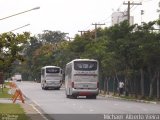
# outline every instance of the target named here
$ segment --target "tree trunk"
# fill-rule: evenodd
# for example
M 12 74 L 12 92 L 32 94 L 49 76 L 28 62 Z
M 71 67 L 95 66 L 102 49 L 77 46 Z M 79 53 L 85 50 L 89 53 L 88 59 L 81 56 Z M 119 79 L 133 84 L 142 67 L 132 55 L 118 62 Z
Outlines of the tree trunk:
M 105 77 L 104 84 L 104 88 L 103 86 L 104 90 L 104 94 L 106 94 L 106 87 L 107 79 Z
M 150 83 L 150 87 L 149 98 L 152 98 L 153 96 L 153 85 L 151 81 Z
M 157 81 L 157 99 L 159 99 L 160 97 L 160 86 L 159 82 L 160 82 L 159 80 L 160 74 L 158 70 Z
M 109 96 L 109 82 L 110 78 L 108 78 L 107 81 L 107 93 Z
M 137 83 L 137 79 L 134 79 L 134 89 L 136 99 L 138 95 L 138 90 Z
M 126 67 L 125 76 L 125 96 L 128 96 L 129 95 L 129 91 L 128 78 L 128 67 Z
M 115 71 L 116 79 L 118 84 L 119 84 L 119 78 L 118 79 L 117 72 Z M 118 89 L 117 89 L 119 86 L 116 86 L 116 92 Z M 115 81 L 116 82 L 116 81 Z M 119 92 L 119 91 L 118 92 Z M 119 93 L 118 93 L 119 94 Z
M 140 69 L 141 77 L 141 97 L 144 98 L 144 73 L 143 68 Z
M 115 87 L 116 89 L 115 84 L 116 79 L 114 75 L 113 87 L 113 95 L 115 95 Z
M 155 72 L 154 77 L 153 75 L 153 79 L 152 77 L 150 83 L 150 88 L 149 97 L 152 98 L 153 96 L 153 84 L 156 79 L 157 74 L 156 73 L 158 72 Z M 151 73 L 150 74 L 151 76 Z

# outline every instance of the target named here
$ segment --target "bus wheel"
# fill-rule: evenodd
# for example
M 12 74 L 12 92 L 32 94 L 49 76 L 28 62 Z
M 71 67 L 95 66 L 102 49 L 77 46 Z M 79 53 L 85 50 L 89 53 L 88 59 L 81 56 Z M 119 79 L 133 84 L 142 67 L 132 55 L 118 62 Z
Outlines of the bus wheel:
M 46 87 L 44 87 L 44 90 L 48 90 L 48 88 Z
M 66 95 L 66 98 L 70 98 L 70 95 Z
M 70 98 L 75 99 L 77 99 L 77 96 L 75 95 L 71 95 Z
M 94 95 L 93 94 L 92 99 L 96 99 L 97 97 L 98 96 Z
M 44 90 L 44 85 L 41 85 L 42 90 Z

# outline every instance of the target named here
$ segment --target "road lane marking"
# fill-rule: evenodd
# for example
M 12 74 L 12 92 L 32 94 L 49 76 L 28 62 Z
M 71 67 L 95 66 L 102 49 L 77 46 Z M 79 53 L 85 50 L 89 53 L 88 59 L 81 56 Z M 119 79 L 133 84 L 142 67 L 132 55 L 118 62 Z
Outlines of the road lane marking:
M 80 106 L 80 109 L 84 108 L 82 107 L 84 106 Z
M 93 112 L 94 110 L 93 109 L 89 109 L 89 112 Z
M 143 107 L 142 111 L 148 111 L 148 109 L 144 108 Z
M 40 107 L 40 105 L 34 100 L 33 99 L 33 103 L 37 104 L 36 105 Z
M 117 106 L 119 104 L 116 103 L 113 105 Z
M 76 104 L 71 104 L 74 106 L 76 106 Z
M 33 109 L 43 117 L 43 119 L 48 120 L 36 107 L 32 104 L 30 104 Z

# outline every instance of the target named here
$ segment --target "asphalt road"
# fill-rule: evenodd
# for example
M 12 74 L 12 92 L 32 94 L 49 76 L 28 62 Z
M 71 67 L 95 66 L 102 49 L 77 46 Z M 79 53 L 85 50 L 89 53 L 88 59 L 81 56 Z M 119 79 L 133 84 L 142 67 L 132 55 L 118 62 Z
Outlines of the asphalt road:
M 83 97 L 76 99 L 70 99 L 66 98 L 64 87 L 59 90 L 42 90 L 41 87 L 40 83 L 28 82 L 17 82 L 18 87 L 21 89 L 24 95 L 36 104 L 37 108 L 38 109 L 42 112 L 48 114 L 52 119 L 57 120 L 101 120 L 108 119 L 106 120 L 113 119 L 127 119 L 130 117 L 134 117 L 140 119 L 148 119 L 146 118 L 147 116 L 145 115 L 159 114 L 160 112 L 160 104 L 155 104 L 143 103 L 131 101 L 121 100 L 99 96 L 95 99 L 87 99 Z M 158 116 L 154 116 L 155 118 L 159 120 L 160 116 L 159 115 Z M 132 116 L 127 116 L 130 115 Z

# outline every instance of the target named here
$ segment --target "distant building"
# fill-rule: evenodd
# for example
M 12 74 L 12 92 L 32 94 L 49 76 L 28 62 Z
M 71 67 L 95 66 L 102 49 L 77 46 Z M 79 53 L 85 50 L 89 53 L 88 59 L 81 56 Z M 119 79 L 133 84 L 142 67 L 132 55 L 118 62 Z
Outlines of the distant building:
M 123 22 L 123 21 L 128 19 L 127 12 L 118 12 L 120 11 L 112 13 L 112 26 L 116 25 L 114 24 L 118 24 L 122 22 Z M 130 25 L 133 25 L 134 23 L 134 17 L 132 16 L 130 16 Z

